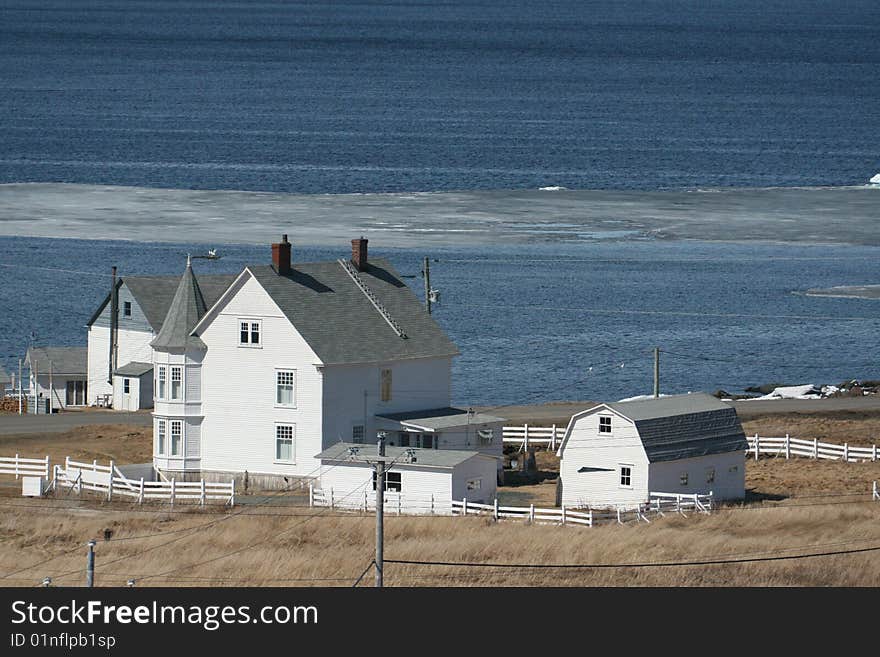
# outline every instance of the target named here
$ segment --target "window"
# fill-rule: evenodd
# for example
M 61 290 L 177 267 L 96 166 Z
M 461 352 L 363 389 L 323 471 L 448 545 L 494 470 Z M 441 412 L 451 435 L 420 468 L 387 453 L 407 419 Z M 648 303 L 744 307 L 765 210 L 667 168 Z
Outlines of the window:
M 364 443 L 364 425 L 354 425 L 352 429 L 352 443 Z
M 239 320 L 240 334 L 240 345 L 255 346 L 260 346 L 261 342 L 261 321 L 257 320 L 243 320 Z
M 715 479 L 715 468 L 708 468 L 706 472 L 706 483 L 710 484 L 714 483 Z
M 688 474 L 689 473 L 685 472 L 680 475 L 680 485 L 683 486 L 687 486 L 688 484 Z
M 391 401 L 392 395 L 392 369 L 382 369 L 380 379 L 380 401 L 385 402 Z
M 164 455 L 166 451 L 166 421 L 161 419 L 157 421 L 157 453 L 160 455 Z
M 130 392 L 130 379 L 128 378 L 124 378 L 123 381 L 123 393 L 125 394 L 129 394 Z
M 466 488 L 468 491 L 475 490 L 481 490 L 481 480 L 479 477 L 478 479 L 474 479 L 466 481 Z
M 171 428 L 171 456 L 182 456 L 182 421 L 174 420 L 170 422 Z
M 157 373 L 157 399 L 165 399 L 166 395 L 166 366 L 159 366 Z
M 385 478 L 385 491 L 401 492 L 402 488 L 401 472 L 386 472 L 384 476 Z M 373 473 L 373 489 L 375 492 L 377 485 L 377 475 L 375 471 Z
M 611 416 L 599 416 L 599 433 L 611 434 Z
M 276 371 L 276 405 L 295 407 L 295 371 Z
M 626 465 L 620 465 L 620 486 L 625 487 L 632 487 L 632 466 Z
M 132 313 L 132 306 L 131 302 L 127 301 L 123 303 L 123 313 L 125 317 L 131 317 Z
M 734 473 L 738 472 L 739 469 L 738 466 L 731 466 L 729 469 L 729 473 Z
M 294 437 L 294 425 L 280 424 L 276 426 L 276 436 L 275 461 L 294 462 L 294 447 L 293 443 Z
M 493 441 L 494 435 L 494 430 L 491 428 L 487 428 L 478 430 L 478 435 L 481 445 L 491 445 Z
M 410 437 L 409 433 L 405 432 L 399 432 L 399 445 L 402 447 L 410 447 Z
M 423 448 L 431 449 L 432 448 L 436 448 L 436 442 L 432 434 L 420 434 L 418 439 L 417 446 Z
M 171 400 L 180 400 L 183 398 L 182 393 L 182 367 L 176 366 L 171 368 Z

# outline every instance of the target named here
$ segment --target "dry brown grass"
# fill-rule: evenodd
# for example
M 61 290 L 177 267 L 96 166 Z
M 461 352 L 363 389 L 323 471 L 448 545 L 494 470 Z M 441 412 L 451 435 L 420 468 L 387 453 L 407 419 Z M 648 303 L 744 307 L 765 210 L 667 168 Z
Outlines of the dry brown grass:
M 63 464 L 65 457 L 89 461 L 96 459 L 105 464 L 111 460 L 121 464 L 134 463 L 144 463 L 152 460 L 152 428 L 130 425 L 107 424 L 84 426 L 60 433 L 30 434 L 0 435 L 0 456 L 11 456 L 18 453 L 23 457 L 40 458 L 49 455 L 52 464 Z

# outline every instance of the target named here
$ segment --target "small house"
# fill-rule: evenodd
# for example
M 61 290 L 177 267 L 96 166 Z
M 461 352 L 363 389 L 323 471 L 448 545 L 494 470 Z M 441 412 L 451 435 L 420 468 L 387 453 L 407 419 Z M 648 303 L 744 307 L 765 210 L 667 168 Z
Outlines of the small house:
M 496 498 L 496 457 L 473 451 L 385 446 L 385 456 L 391 459 L 385 475 L 385 490 L 388 494 L 390 512 L 399 501 L 401 513 L 450 513 L 452 499 L 480 503 L 489 503 Z M 377 446 L 352 443 L 337 443 L 317 455 L 322 472 L 319 477 L 320 487 L 326 496 L 332 490 L 335 504 L 342 507 L 356 508 L 374 505 L 376 482 L 373 467 L 377 453 Z
M 561 458 L 558 503 L 573 507 L 617 507 L 634 506 L 647 502 L 651 492 L 694 494 L 713 494 L 715 499 L 743 499 L 745 492 L 744 474 L 747 442 L 734 408 L 707 394 L 699 393 L 636 401 L 601 404 L 574 415 L 570 421 L 557 454 Z
M 30 372 L 29 393 L 32 398 L 36 398 L 36 403 L 28 406 L 39 412 L 44 412 L 46 402 L 40 400 L 50 399 L 52 411 L 87 405 L 88 390 L 87 359 L 87 347 L 31 347 L 26 354 L 26 363 Z
M 112 408 L 116 410 L 135 411 L 153 407 L 153 363 L 131 362 L 115 370 L 114 376 Z

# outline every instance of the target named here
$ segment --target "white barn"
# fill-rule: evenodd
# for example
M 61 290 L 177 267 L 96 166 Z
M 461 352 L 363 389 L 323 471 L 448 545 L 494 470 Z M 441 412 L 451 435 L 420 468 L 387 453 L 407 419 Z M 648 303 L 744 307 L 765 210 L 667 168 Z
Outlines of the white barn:
M 468 412 L 450 408 L 452 358 L 460 352 L 386 260 L 368 258 L 366 238 L 352 240 L 352 259 L 312 263 L 294 263 L 286 236 L 272 247 L 272 263 L 246 266 L 211 306 L 189 264 L 179 283 L 159 333 L 151 343 L 155 377 L 154 436 L 154 464 L 159 471 L 179 477 L 246 478 L 256 488 L 282 485 L 291 477 L 314 477 L 320 466 L 318 454 L 337 442 L 376 444 L 378 431 L 408 432 L 396 414 L 428 419 L 452 412 L 448 432 L 433 426 L 419 427 L 420 433 L 439 437 L 431 446 L 441 450 L 461 445 L 458 434 L 483 443 L 474 447 L 494 457 L 501 457 L 500 418 L 469 416 Z
M 573 415 L 557 453 L 561 460 L 558 502 L 569 507 L 632 507 L 648 501 L 650 492 L 693 494 L 713 494 L 715 499 L 742 499 L 745 494 L 745 454 L 747 442 L 735 409 L 708 394 L 698 393 L 645 400 L 602 404 Z
M 473 451 L 385 446 L 385 454 L 393 463 L 386 472 L 385 479 L 386 501 L 389 513 L 393 513 L 399 501 L 401 513 L 450 513 L 452 499 L 480 503 L 490 503 L 496 497 L 496 457 Z M 375 480 L 372 467 L 377 452 L 375 446 L 350 443 L 337 443 L 317 455 L 323 468 L 318 481 L 326 497 L 332 491 L 335 506 L 352 508 L 371 508 L 375 503 Z

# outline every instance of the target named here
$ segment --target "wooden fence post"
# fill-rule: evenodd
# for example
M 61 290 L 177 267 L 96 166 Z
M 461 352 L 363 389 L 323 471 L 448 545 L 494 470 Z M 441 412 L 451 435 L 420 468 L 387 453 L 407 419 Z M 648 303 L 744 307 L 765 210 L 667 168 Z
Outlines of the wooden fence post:
M 467 498 L 465 497 L 462 502 L 462 509 L 463 515 L 467 516 Z
M 530 504 L 529 519 L 530 522 L 534 522 L 534 518 L 535 514 L 534 509 L 534 504 Z
M 45 475 L 48 479 L 50 475 L 50 458 L 48 454 L 45 458 Z
M 616 514 L 617 512 L 617 522 L 622 525 L 623 523 L 621 519 L 621 512 L 620 507 L 617 507 Z M 637 514 L 638 516 L 638 511 Z
M 813 442 L 813 457 L 814 459 L 818 459 L 819 455 L 818 448 L 818 439 L 814 437 Z
M 230 485 L 230 494 L 229 503 L 231 507 L 234 507 L 235 501 L 235 478 L 232 478 Z
M 139 504 L 143 504 L 144 500 L 144 479 L 142 476 L 140 479 L 139 498 L 138 500 Z
M 202 478 L 200 481 L 200 506 L 204 506 L 206 502 L 206 490 L 205 480 Z
M 497 496 L 494 500 L 494 506 L 493 517 L 496 522 L 499 519 L 498 502 Z
M 877 461 L 877 445 L 873 443 L 872 457 L 872 461 Z
M 846 462 L 850 461 L 849 460 L 849 456 L 848 443 L 846 442 L 844 443 L 843 454 L 843 460 Z
M 309 485 L 309 506 L 310 508 L 314 506 L 314 491 L 313 484 L 310 480 Z
M 368 494 L 366 489 L 365 488 L 363 495 L 363 512 L 365 513 L 367 512 L 368 500 Z
M 785 450 L 786 460 L 790 459 L 790 437 L 788 433 L 786 433 L 785 440 Z
M 109 483 L 107 495 L 108 502 L 112 500 L 112 494 L 114 474 L 114 462 L 112 459 L 110 462 Z
M 435 514 L 435 498 L 433 492 L 431 494 L 431 498 L 430 502 L 431 502 L 430 510 L 430 514 L 433 515 Z
M 18 480 L 19 478 L 19 459 L 20 455 L 16 452 L 15 459 L 15 479 Z
M 561 507 L 561 520 L 563 525 L 567 524 L 566 523 L 566 509 L 564 503 Z
M 552 427 L 551 448 L 552 451 L 555 451 L 556 447 L 556 432 L 557 428 L 556 424 L 553 424 Z
M 755 437 L 755 460 L 757 461 L 759 457 L 760 451 L 760 438 L 758 434 L 756 432 Z
M 397 516 L 401 515 L 401 500 L 402 496 L 399 491 L 397 497 Z
M 176 479 L 172 477 L 170 484 L 170 504 L 173 509 L 175 499 L 176 489 Z
M 329 496 L 330 507 L 331 511 L 334 507 L 334 498 L 333 489 L 332 486 L 329 490 L 330 498 Z
M 528 451 L 529 443 L 529 425 L 526 423 L 524 426 L 524 434 L 523 451 L 526 452 Z
M 591 508 L 589 511 L 588 524 L 588 526 L 591 527 L 593 526 L 593 512 Z

